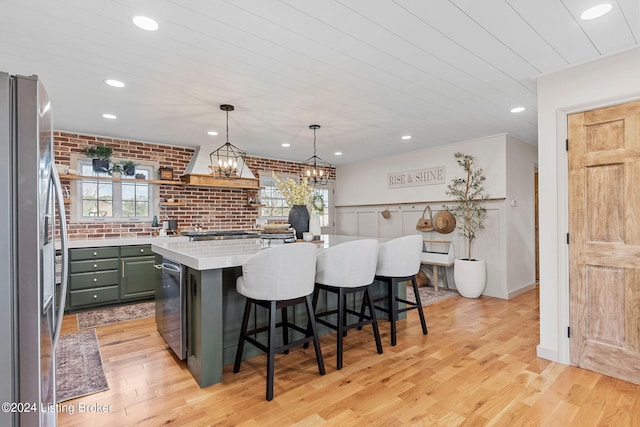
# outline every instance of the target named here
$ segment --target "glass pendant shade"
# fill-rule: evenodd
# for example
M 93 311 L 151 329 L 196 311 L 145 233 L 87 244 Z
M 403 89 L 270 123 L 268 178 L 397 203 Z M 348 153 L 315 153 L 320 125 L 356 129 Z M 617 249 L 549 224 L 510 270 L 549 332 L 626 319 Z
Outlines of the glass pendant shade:
M 214 175 L 221 178 L 237 178 L 241 177 L 244 166 L 244 158 L 247 154 L 229 142 L 229 112 L 234 110 L 233 105 L 223 104 L 219 108 L 226 112 L 226 143 L 217 149 L 210 153 L 211 168 Z

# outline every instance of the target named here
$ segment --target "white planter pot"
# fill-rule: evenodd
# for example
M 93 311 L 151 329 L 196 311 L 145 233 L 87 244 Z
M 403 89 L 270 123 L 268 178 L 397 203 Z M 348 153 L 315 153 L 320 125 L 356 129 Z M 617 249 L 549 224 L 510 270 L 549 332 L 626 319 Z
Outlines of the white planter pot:
M 315 236 L 317 236 L 321 234 L 321 228 L 319 216 L 315 214 L 311 214 L 310 216 L 309 223 L 309 232 L 310 232 Z
M 454 266 L 454 277 L 456 289 L 463 297 L 472 298 L 477 298 L 483 293 L 486 283 L 486 261 L 482 260 L 468 261 L 470 260 L 455 259 Z

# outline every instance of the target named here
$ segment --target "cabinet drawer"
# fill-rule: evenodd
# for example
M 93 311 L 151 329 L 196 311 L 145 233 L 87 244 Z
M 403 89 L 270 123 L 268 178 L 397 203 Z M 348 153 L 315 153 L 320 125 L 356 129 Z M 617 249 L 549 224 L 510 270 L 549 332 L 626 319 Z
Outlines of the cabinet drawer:
M 118 258 L 119 254 L 119 247 L 103 247 L 101 248 L 93 248 L 71 249 L 70 252 L 70 261 L 84 260 L 106 258 Z
M 71 274 L 69 277 L 69 288 L 71 291 L 75 290 L 100 287 L 114 285 L 118 285 L 119 279 L 118 270 L 109 270 L 111 271 L 93 272 L 87 273 Z
M 132 246 L 124 246 L 120 248 L 120 257 L 131 257 L 140 256 L 153 255 L 150 245 L 134 245 Z
M 95 289 L 89 289 L 78 291 L 73 291 L 69 293 L 71 307 L 74 307 L 86 305 L 95 305 L 108 302 L 118 301 L 119 295 L 118 285 Z
M 114 259 L 100 259 L 84 261 L 76 261 L 70 262 L 70 273 L 79 273 L 95 271 L 110 270 L 118 270 L 118 259 L 116 258 Z

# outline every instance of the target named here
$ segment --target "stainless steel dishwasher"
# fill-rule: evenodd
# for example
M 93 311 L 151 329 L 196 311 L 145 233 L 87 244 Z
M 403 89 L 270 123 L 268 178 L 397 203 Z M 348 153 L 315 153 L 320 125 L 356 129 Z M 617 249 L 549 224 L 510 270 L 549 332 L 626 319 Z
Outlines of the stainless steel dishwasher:
M 175 353 L 182 361 L 186 356 L 186 298 L 184 281 L 184 267 L 179 263 L 167 258 L 162 258 L 162 284 L 160 295 L 156 296 L 157 300 L 161 305 L 161 310 L 157 319 L 157 327 L 160 334 Z

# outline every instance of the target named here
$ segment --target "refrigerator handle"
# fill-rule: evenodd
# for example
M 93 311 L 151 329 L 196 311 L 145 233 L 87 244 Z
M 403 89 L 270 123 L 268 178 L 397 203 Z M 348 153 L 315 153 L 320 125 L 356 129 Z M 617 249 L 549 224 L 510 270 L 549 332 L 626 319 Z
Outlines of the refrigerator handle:
M 53 349 L 55 349 L 57 344 L 61 329 L 64 312 L 68 282 L 69 271 L 68 260 L 68 241 L 67 226 L 63 191 L 57 170 L 52 163 L 51 170 L 51 175 L 53 182 L 54 190 L 56 197 L 56 205 L 59 213 L 60 231 L 62 268 L 61 273 L 61 283 L 62 287 L 61 292 L 60 305 L 56 314 L 53 340 Z

